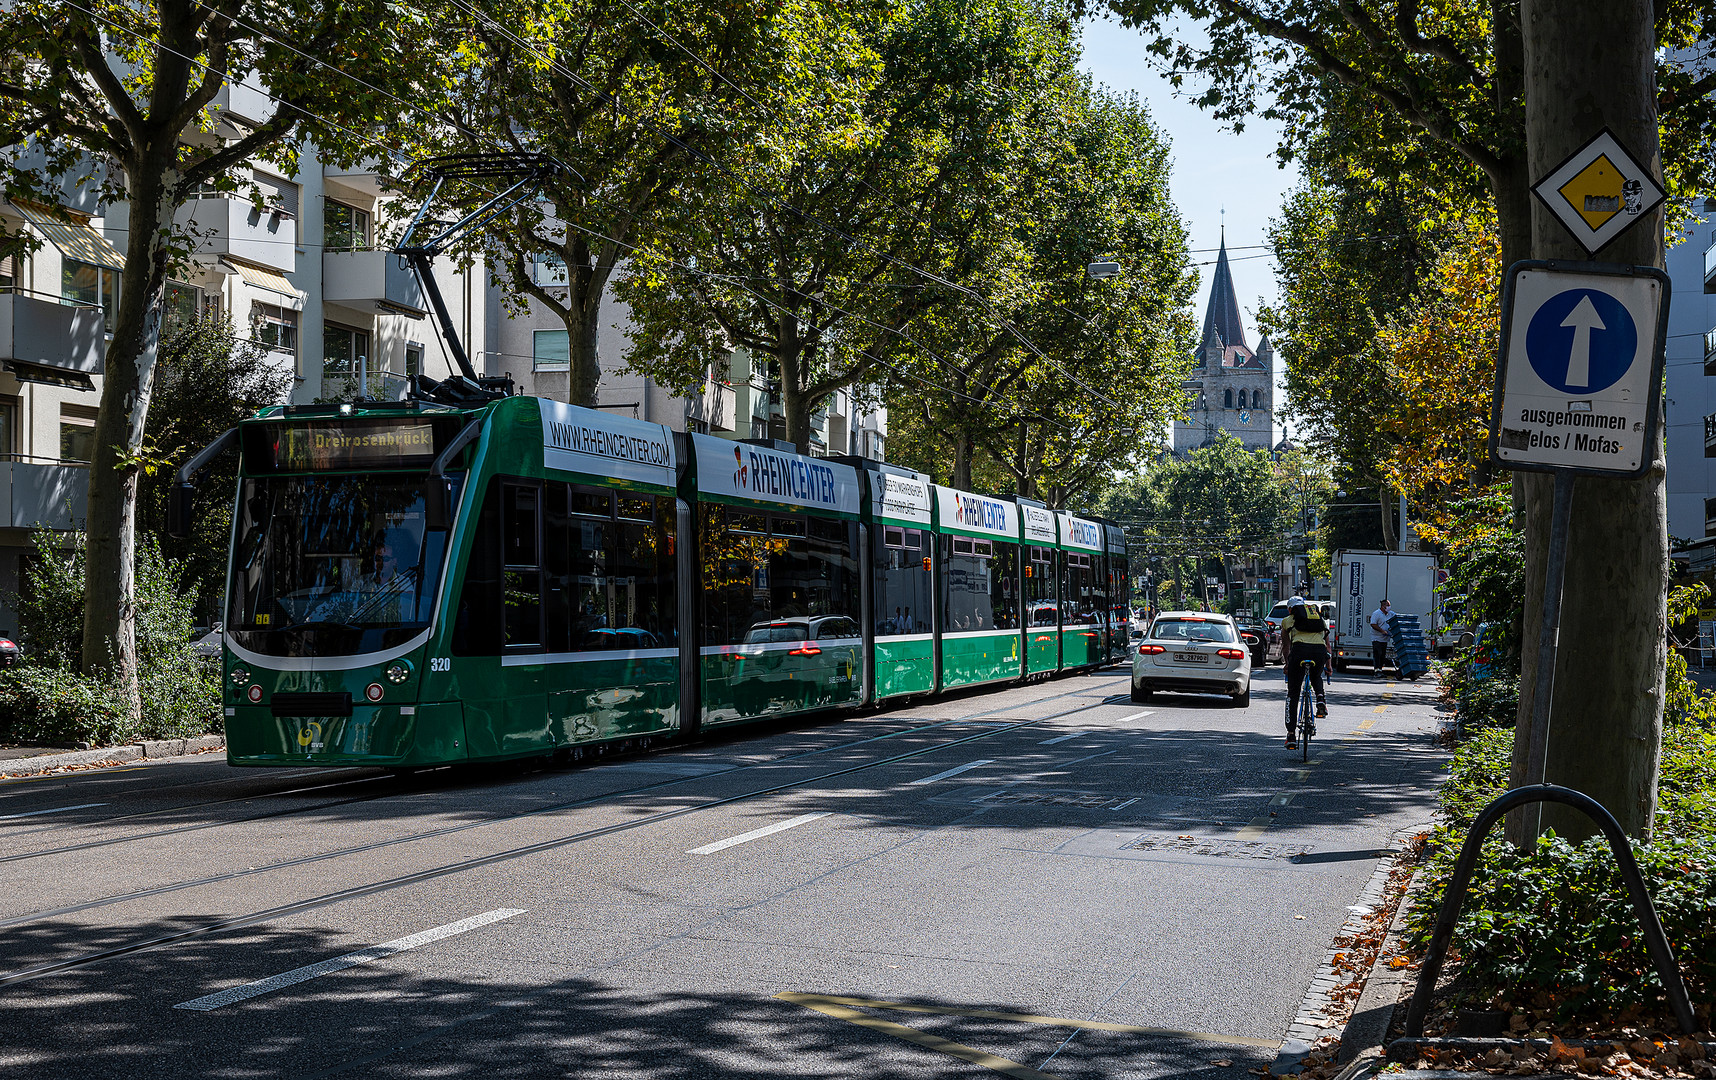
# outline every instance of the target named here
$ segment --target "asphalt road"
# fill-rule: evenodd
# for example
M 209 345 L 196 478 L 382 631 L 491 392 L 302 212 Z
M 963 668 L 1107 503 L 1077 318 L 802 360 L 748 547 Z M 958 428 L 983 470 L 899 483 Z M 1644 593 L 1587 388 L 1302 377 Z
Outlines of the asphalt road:
M 1120 670 L 923 703 L 881 714 L 765 726 L 689 746 L 555 770 L 448 770 L 403 780 L 365 770 L 230 770 L 217 755 L 0 784 L 0 1068 L 9 1076 L 779 1077 L 1243 1077 L 1273 1056 L 1331 941 L 1396 830 L 1427 821 L 1446 757 L 1435 747 L 1432 685 L 1341 679 L 1307 765 L 1281 745 L 1282 675 L 1273 667 L 1257 674 L 1251 708 L 1166 693 L 1134 706 Z

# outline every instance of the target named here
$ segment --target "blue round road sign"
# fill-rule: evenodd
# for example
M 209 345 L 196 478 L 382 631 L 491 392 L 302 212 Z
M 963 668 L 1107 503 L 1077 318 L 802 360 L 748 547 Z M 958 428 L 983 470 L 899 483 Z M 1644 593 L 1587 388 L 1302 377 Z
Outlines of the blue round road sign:
M 1638 350 L 1638 330 L 1632 317 L 1620 300 L 1605 292 L 1587 288 L 1571 288 L 1546 300 L 1531 318 L 1524 343 L 1530 365 L 1543 382 L 1561 392 L 1574 395 L 1593 395 L 1617 383 L 1631 367 Z

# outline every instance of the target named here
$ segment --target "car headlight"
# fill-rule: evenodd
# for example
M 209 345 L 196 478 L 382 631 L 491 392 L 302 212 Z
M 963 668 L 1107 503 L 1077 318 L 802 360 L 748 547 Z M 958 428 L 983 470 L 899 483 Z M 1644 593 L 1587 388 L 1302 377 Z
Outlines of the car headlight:
M 389 665 L 383 672 L 388 681 L 396 685 L 404 683 L 410 676 L 411 668 L 409 664 L 403 661 L 397 661 Z
M 234 688 L 240 688 L 250 681 L 251 675 L 249 671 L 241 666 L 235 666 L 229 673 L 229 680 Z

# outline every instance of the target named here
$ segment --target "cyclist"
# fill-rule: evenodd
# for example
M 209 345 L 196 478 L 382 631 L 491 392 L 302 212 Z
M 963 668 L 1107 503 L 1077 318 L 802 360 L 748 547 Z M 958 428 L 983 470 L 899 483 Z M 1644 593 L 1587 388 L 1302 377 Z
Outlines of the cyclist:
M 1327 717 L 1322 668 L 1329 663 L 1330 653 L 1328 642 L 1329 628 L 1319 609 L 1307 603 L 1303 597 L 1295 595 L 1288 600 L 1289 612 L 1282 621 L 1280 631 L 1287 654 L 1285 667 L 1288 677 L 1288 694 L 1285 747 L 1296 748 L 1296 722 L 1302 678 L 1301 667 L 1304 661 L 1315 661 L 1311 671 L 1312 688 L 1316 698 L 1316 717 Z

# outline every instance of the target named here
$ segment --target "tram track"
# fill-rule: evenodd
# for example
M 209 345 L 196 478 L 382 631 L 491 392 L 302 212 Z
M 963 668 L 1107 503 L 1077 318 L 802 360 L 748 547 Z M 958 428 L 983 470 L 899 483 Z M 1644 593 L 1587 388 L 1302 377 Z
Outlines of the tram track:
M 184 930 L 0 975 L 0 987 L 85 967 L 109 960 L 348 901 L 611 835 L 890 765 L 1115 703 L 1101 699 L 1042 716 L 1006 722 L 960 738 L 780 784 L 771 785 L 473 857 L 239 915 L 216 919 Z M 719 776 L 762 768 L 993 716 L 995 709 L 971 714 L 779 758 L 686 777 L 681 777 L 523 811 L 480 822 L 469 822 L 272 864 L 75 904 L 0 921 L 0 928 L 9 928 L 97 908 L 364 853 L 388 847 L 456 834 L 568 809 L 575 809 Z M 1091 692 L 1085 688 L 1041 700 L 1050 701 Z

